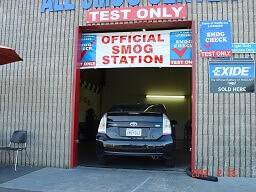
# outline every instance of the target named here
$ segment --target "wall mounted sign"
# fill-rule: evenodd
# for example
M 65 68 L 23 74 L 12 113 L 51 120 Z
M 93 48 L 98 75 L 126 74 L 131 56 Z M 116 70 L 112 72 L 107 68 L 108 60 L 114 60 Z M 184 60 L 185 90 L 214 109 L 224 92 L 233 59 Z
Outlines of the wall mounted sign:
M 129 21 L 146 20 L 167 19 L 182 19 L 187 17 L 187 13 L 186 4 L 176 4 L 174 5 L 153 6 L 137 7 L 139 6 L 134 7 L 120 8 L 100 9 L 92 10 L 88 10 L 86 13 L 86 22 L 89 23 L 115 22 L 118 21 Z
M 171 60 L 170 61 L 172 65 L 192 65 L 192 35 L 191 31 L 176 31 L 174 32 L 170 32 L 170 50 L 171 48 L 170 56 Z
M 256 53 L 256 43 L 233 43 L 232 46 L 232 52 L 235 53 Z
M 165 31 L 145 31 L 147 32 L 139 31 L 133 32 L 111 33 L 83 34 L 81 44 L 81 57 L 80 68 L 106 68 L 139 67 L 172 67 L 177 66 L 184 67 L 192 67 L 191 34 L 190 30 L 167 30 Z
M 255 91 L 255 62 L 253 58 L 249 57 L 250 58 L 224 58 L 226 59 L 221 58 L 217 59 L 218 58 L 214 58 L 209 61 L 209 73 L 210 89 L 210 93 L 254 93 Z
M 221 57 L 231 57 L 232 55 L 231 35 L 230 22 L 227 20 L 214 20 L 210 21 L 200 21 L 200 55 L 202 58 Z
M 125 3 L 126 3 L 130 6 L 128 7 L 139 5 L 141 4 L 142 0 L 111 0 L 113 1 L 107 0 L 79 0 L 81 1 L 77 1 L 82 8 L 87 10 L 91 8 L 108 8 L 111 6 L 116 8 L 121 6 Z M 41 12 L 45 12 L 48 8 L 49 11 L 60 11 L 75 10 L 76 6 L 75 0 L 42 0 Z M 148 0 L 148 4 L 157 5 L 161 3 L 165 5 L 172 4 L 182 3 L 185 1 L 181 0 L 161 0 L 163 1 L 157 0 Z M 208 0 L 208 2 L 216 2 L 227 1 L 229 0 Z M 186 3 L 190 3 L 193 1 L 191 0 L 185 0 Z M 204 1 L 202 0 L 197 0 L 198 3 L 202 3 Z M 236 0 L 231 0 L 234 1 L 238 1 Z

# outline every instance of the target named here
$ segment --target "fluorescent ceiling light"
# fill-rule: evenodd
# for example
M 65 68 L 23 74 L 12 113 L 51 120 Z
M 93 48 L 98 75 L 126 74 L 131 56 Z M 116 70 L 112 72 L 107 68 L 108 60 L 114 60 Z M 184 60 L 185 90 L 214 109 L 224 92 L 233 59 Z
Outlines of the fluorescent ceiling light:
M 160 95 L 146 95 L 146 98 L 168 98 L 181 99 L 185 98 L 185 96 L 174 96 Z

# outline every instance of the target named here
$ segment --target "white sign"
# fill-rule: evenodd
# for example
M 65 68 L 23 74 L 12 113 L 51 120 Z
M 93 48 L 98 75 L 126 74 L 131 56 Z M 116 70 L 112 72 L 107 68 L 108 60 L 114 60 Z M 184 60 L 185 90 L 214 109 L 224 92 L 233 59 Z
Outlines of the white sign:
M 177 60 L 177 57 L 173 56 L 172 50 L 176 55 L 178 52 L 179 59 L 185 62 L 177 62 L 182 64 L 177 66 L 188 67 L 192 67 L 191 59 L 189 60 L 186 52 L 192 55 L 187 46 L 187 43 L 185 46 L 177 47 L 174 51 L 170 45 L 172 35 L 173 37 L 173 32 L 188 31 L 190 30 L 167 30 L 165 31 L 130 32 L 116 33 L 107 33 L 87 34 L 83 34 L 82 38 L 81 51 L 81 68 L 112 68 L 135 67 L 171 67 L 176 66 L 172 60 Z

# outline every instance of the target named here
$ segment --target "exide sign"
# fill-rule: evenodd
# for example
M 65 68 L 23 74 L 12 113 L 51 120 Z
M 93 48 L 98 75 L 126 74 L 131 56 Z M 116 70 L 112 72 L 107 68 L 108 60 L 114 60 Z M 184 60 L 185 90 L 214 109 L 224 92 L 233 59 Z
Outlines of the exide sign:
M 209 63 L 209 75 L 210 89 L 210 93 L 254 93 L 255 91 L 255 62 L 253 58 L 249 57 L 250 58 L 215 58 L 210 60 Z
M 48 8 L 49 11 L 58 11 L 71 10 L 75 10 L 76 4 L 73 2 L 76 0 L 61 0 L 63 1 L 57 0 L 42 0 L 41 12 L 45 12 Z M 120 7 L 127 1 L 123 0 L 81 0 L 79 4 L 84 9 L 97 8 L 108 8 L 111 6 L 116 7 Z M 183 3 L 183 0 L 148 0 L 149 4 L 156 5 L 160 4 L 161 3 L 166 5 L 169 4 Z M 143 1 L 141 0 L 127 0 L 128 5 L 130 6 L 134 6 L 138 5 Z M 218 2 L 227 1 L 229 0 L 206 0 L 209 2 Z M 191 0 L 185 0 L 186 3 L 190 3 L 193 1 Z M 194 0 L 200 3 L 204 1 L 202 0 Z M 234 1 L 238 1 L 236 0 L 231 0 Z
M 217 77 L 221 78 L 231 77 L 235 78 L 236 77 L 240 78 L 247 77 L 254 77 L 253 71 L 254 73 L 254 69 L 251 65 L 245 66 L 228 66 L 222 67 L 224 66 L 217 66 L 211 65 L 212 73 L 210 76 L 213 77 Z

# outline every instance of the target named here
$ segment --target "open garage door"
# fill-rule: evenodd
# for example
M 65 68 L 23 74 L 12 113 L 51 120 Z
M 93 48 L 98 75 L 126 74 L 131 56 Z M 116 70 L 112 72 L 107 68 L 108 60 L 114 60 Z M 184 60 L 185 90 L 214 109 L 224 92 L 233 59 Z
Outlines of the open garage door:
M 78 42 L 82 42 L 76 45 L 76 60 L 74 80 L 73 109 L 71 149 L 71 167 L 78 165 L 93 166 L 99 166 L 95 150 L 96 146 L 95 141 L 97 131 L 101 118 L 108 110 L 112 106 L 118 104 L 162 104 L 165 106 L 169 119 L 177 121 L 177 125 L 173 131 L 175 134 L 175 150 L 176 162 L 175 169 L 184 170 L 189 164 L 194 165 L 193 160 L 193 143 L 193 125 L 195 118 L 195 108 L 194 101 L 195 89 L 193 89 L 195 82 L 193 63 L 195 59 L 192 55 L 194 42 L 191 38 L 193 30 L 184 29 L 176 30 L 162 30 L 151 31 L 120 33 L 87 33 L 82 35 L 82 28 L 78 28 L 77 35 Z M 152 155 L 151 157 L 122 157 L 114 156 L 108 159 L 108 166 L 126 168 L 146 168 L 153 169 L 166 168 L 161 158 L 156 157 Z M 91 27 L 95 30 L 98 27 Z M 102 48 L 97 51 L 97 47 Z M 114 30 L 118 31 L 118 27 Z
M 79 165 L 92 166 L 99 166 L 96 155 L 96 135 L 100 119 L 113 105 L 120 104 L 132 104 L 136 103 L 151 104 L 164 104 L 168 115 L 171 120 L 176 120 L 177 124 L 174 130 L 176 146 L 175 153 L 176 161 L 175 170 L 183 170 L 190 162 L 191 124 L 191 68 L 126 68 L 124 69 L 95 69 L 81 70 L 81 74 L 79 110 L 79 130 L 78 159 Z M 107 166 L 111 167 L 153 169 L 167 169 L 164 163 L 163 159 L 154 156 L 150 157 L 115 157 L 108 158 Z M 174 97 L 156 97 L 158 96 L 172 96 Z M 176 97 L 174 96 L 183 96 L 185 97 Z

